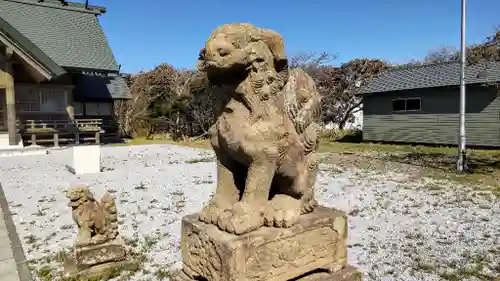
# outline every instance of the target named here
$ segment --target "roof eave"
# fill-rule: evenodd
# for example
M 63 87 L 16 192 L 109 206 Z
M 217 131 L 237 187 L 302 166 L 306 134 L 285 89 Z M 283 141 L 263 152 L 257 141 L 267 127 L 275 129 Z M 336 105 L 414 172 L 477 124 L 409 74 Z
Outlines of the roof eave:
M 387 93 L 391 92 L 408 91 L 413 90 L 430 89 L 434 88 L 453 87 L 458 87 L 461 85 L 457 84 L 453 84 L 451 85 L 445 85 L 429 87 L 411 88 L 404 88 L 387 91 L 367 91 L 363 92 L 363 91 L 356 93 L 355 96 L 360 96 L 360 97 L 369 95 L 373 95 Z M 494 80 L 490 81 L 473 83 L 466 83 L 466 85 L 482 85 L 488 83 L 500 83 L 500 80 Z
M 67 2 L 67 5 L 63 5 L 51 3 L 46 3 L 41 0 L 37 2 L 35 2 L 27 0 L 5 0 L 7 1 L 20 3 L 29 5 L 33 5 L 53 8 L 74 11 L 83 12 L 87 13 L 94 14 L 97 16 L 106 13 L 106 7 L 91 5 L 85 6 L 85 4 L 72 2 Z
M 104 69 L 88 68 L 76 67 L 70 66 L 72 67 L 64 67 L 65 70 L 69 73 L 94 73 L 92 72 L 99 73 L 104 73 L 119 74 L 119 70 L 117 69 Z
M 361 89 L 362 90 L 358 90 L 355 94 L 354 92 L 354 96 L 358 96 L 358 97 L 366 95 L 381 93 L 383 92 L 375 91 L 377 92 L 369 91 L 365 91 Z
M 33 65 L 46 79 L 50 80 L 65 74 L 67 72 L 63 68 L 56 63 L 33 43 L 2 18 L 0 16 L 0 41 L 6 45 L 16 50 L 19 54 L 21 56 L 29 62 L 35 64 Z
M 423 89 L 445 87 L 459 87 L 458 74 L 459 62 L 454 61 L 435 64 L 417 66 L 404 69 L 395 69 L 385 72 L 385 75 L 374 77 L 359 89 L 357 96 L 380 94 L 390 92 L 409 90 Z M 492 60 L 484 60 L 466 66 L 466 77 L 465 81 L 467 85 L 491 83 L 496 83 L 500 82 L 500 62 Z M 441 81 L 426 81 L 422 80 L 420 84 L 425 85 L 406 85 L 401 86 L 401 82 L 405 83 L 419 76 L 437 76 L 441 76 Z M 414 73 L 410 73 L 409 78 L 399 79 L 399 73 L 403 73 L 417 69 L 416 70 L 422 69 L 427 71 L 425 75 L 420 72 Z

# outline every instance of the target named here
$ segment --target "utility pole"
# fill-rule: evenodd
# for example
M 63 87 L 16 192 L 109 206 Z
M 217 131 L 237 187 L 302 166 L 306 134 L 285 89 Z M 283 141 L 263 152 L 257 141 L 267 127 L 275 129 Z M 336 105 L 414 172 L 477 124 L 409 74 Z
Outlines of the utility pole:
M 459 128 L 458 151 L 457 172 L 462 173 L 467 171 L 466 143 L 465 124 L 466 98 L 465 70 L 466 60 L 466 42 L 465 38 L 466 20 L 466 0 L 461 0 L 461 40 L 460 63 L 460 99 Z

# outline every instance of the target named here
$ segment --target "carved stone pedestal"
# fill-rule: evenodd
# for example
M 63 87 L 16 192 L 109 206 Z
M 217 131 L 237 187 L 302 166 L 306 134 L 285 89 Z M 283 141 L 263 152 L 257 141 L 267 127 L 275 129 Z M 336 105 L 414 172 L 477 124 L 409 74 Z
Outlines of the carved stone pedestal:
M 64 266 L 66 277 L 81 278 L 90 278 L 109 273 L 109 271 L 117 270 L 130 267 L 135 265 L 135 263 L 127 258 L 125 244 L 119 235 L 116 239 L 102 244 L 83 246 L 75 246 L 73 256 L 65 258 Z
M 361 280 L 361 275 L 354 268 L 346 266 L 347 260 L 346 238 L 347 234 L 347 217 L 344 213 L 337 210 L 323 207 L 319 207 L 312 213 L 302 216 L 297 224 L 290 228 L 285 229 L 264 227 L 252 232 L 242 235 L 234 235 L 221 231 L 215 226 L 200 222 L 196 214 L 184 217 L 182 224 L 181 253 L 183 261 L 183 269 L 174 276 L 173 281 L 192 281 L 196 280 L 219 281 L 284 281 L 303 280 L 314 281 L 331 280 L 356 281 Z

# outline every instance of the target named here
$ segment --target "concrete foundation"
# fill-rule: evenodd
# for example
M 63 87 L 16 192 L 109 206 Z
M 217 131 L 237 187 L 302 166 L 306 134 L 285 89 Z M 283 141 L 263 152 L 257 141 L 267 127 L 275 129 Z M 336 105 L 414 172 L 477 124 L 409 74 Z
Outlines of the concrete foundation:
M 17 145 L 10 145 L 9 142 L 9 137 L 8 133 L 0 133 L 0 150 L 17 149 L 23 148 L 24 147 L 21 135 L 19 134 L 18 133 L 16 137 L 17 139 Z
M 79 146 L 75 146 L 72 148 L 73 152 L 73 158 L 71 170 L 74 174 L 86 174 L 97 173 L 101 172 L 101 149 L 100 145 L 83 145 Z

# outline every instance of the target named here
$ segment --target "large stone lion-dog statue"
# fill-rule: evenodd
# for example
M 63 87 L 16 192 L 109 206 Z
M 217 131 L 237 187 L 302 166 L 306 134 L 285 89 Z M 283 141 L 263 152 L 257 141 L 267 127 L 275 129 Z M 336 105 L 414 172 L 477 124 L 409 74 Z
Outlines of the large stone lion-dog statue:
M 257 229 L 263 226 L 289 227 L 295 224 L 301 214 L 312 212 L 316 204 L 313 187 L 318 169 L 318 157 L 316 152 L 318 146 L 320 98 L 313 79 L 301 69 L 289 69 L 282 37 L 274 31 L 260 28 L 244 23 L 225 24 L 213 31 L 199 55 L 198 64 L 198 73 L 187 82 L 186 93 L 191 93 L 208 88 L 216 92 L 216 123 L 210 130 L 210 141 L 217 157 L 218 180 L 215 195 L 200 213 L 200 220 L 216 225 L 222 230 L 236 234 L 243 234 Z

